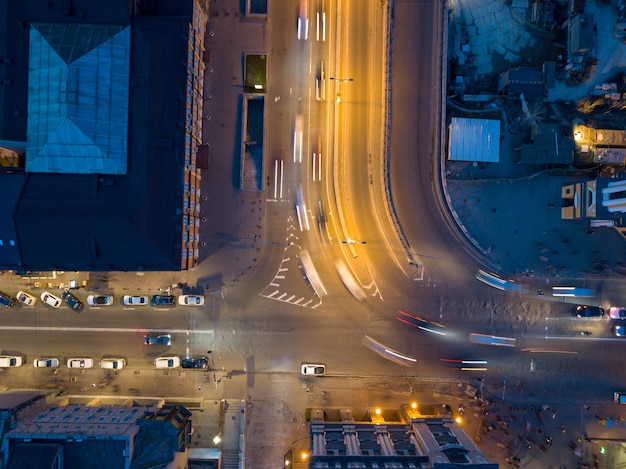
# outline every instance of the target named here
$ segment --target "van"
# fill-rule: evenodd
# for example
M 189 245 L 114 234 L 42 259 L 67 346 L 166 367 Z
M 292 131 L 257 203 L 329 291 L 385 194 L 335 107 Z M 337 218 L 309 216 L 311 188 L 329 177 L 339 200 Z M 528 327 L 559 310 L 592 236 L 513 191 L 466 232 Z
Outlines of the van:
M 126 363 L 124 359 L 120 358 L 103 358 L 99 363 L 101 368 L 108 369 L 122 369 L 125 367 Z

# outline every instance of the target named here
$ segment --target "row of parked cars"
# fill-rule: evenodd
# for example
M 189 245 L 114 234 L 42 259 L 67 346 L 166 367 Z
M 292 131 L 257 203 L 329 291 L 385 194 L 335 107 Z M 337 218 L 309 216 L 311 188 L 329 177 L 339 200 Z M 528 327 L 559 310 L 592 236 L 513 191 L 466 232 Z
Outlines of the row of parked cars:
M 205 302 L 204 296 L 200 295 L 191 295 L 187 294 L 178 296 L 170 295 L 163 295 L 141 296 L 125 295 L 122 300 L 123 304 L 129 306 L 141 306 L 150 304 L 153 307 L 173 307 L 177 304 L 185 306 L 202 306 Z M 75 311 L 80 312 L 84 307 L 83 302 L 69 290 L 64 290 L 60 297 L 45 290 L 40 296 L 41 301 L 48 306 L 55 308 L 59 308 L 63 301 Z M 0 306 L 11 307 L 18 301 L 28 306 L 34 306 L 37 301 L 36 296 L 24 291 L 19 291 L 15 298 L 0 291 Z M 93 294 L 88 296 L 86 300 L 88 305 L 93 306 L 108 306 L 113 304 L 113 295 Z
M 209 369 L 209 363 L 208 358 L 204 356 L 203 357 L 181 358 L 175 355 L 159 357 L 154 360 L 156 369 L 176 368 L 180 367 L 190 369 Z M 77 358 L 69 358 L 66 363 L 66 367 L 74 369 L 86 369 L 94 367 L 94 359 L 87 357 L 79 357 Z M 125 359 L 121 358 L 104 358 L 99 361 L 99 367 L 105 369 L 110 369 L 119 370 L 125 368 L 127 364 Z M 37 368 L 58 368 L 61 362 L 57 357 L 42 357 L 33 360 L 33 366 Z M 0 368 L 19 367 L 23 365 L 24 361 L 22 357 L 18 355 L 0 356 Z

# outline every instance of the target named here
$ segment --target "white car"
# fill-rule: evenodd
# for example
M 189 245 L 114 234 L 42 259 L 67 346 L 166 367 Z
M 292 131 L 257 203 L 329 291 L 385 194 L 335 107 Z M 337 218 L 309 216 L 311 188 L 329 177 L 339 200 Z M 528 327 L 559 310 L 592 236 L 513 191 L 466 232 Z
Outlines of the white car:
M 180 366 L 181 362 L 179 356 L 167 356 L 163 357 L 159 357 L 155 359 L 155 366 L 157 369 L 170 368 L 176 368 Z
M 300 5 L 297 24 L 297 34 L 298 40 L 308 40 L 308 29 L 309 25 L 308 8 L 308 0 L 300 0 Z
M 61 304 L 62 300 L 58 297 L 46 291 L 44 291 L 41 295 L 41 300 L 46 304 L 54 308 L 58 308 Z
M 326 368 L 324 364 L 308 364 L 306 363 L 301 365 L 301 374 L 308 376 L 321 376 L 325 374 Z
M 59 365 L 59 360 L 58 358 L 46 357 L 47 358 L 43 358 L 35 359 L 33 363 L 34 367 L 57 368 Z
M 123 298 L 123 302 L 125 305 L 132 306 L 136 306 L 147 305 L 148 303 L 148 297 L 146 296 L 139 296 L 125 295 Z
M 28 306 L 33 306 L 36 302 L 36 297 L 30 294 L 23 291 L 19 291 L 17 294 L 17 299 L 22 303 Z
M 204 296 L 200 295 L 180 295 L 178 298 L 178 305 L 195 306 L 201 306 L 205 304 L 205 300 Z
M 70 368 L 77 368 L 81 369 L 88 368 L 92 368 L 94 364 L 94 363 L 93 359 L 89 358 L 70 358 L 67 362 L 67 367 Z
M 22 365 L 23 364 L 23 360 L 21 356 L 0 356 L 0 368 L 11 367 L 18 367 Z
M 111 305 L 113 302 L 113 296 L 109 295 L 90 295 L 87 297 L 87 301 L 88 305 L 95 306 L 102 306 Z
M 626 307 L 611 307 L 609 310 L 609 314 L 610 318 L 615 319 L 626 319 Z M 19 293 L 18 295 L 18 300 L 19 298 Z
M 99 367 L 106 369 L 123 369 L 126 365 L 126 361 L 122 358 L 103 358 L 99 363 Z

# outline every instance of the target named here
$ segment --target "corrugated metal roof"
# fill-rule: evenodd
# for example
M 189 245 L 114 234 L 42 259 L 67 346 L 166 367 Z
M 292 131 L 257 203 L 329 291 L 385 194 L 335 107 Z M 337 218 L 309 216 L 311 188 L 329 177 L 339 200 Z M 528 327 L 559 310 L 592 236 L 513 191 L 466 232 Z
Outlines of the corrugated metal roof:
M 459 118 L 453 117 L 449 129 L 449 144 L 448 159 L 456 161 L 489 162 L 499 162 L 500 120 L 494 120 L 470 118 Z

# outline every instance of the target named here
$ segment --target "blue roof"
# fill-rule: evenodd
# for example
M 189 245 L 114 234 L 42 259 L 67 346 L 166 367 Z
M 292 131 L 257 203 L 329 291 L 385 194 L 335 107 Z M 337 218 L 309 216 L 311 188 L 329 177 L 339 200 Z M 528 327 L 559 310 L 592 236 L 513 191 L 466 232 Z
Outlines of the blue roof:
M 90 174 L 126 174 L 127 170 L 129 82 L 130 64 L 130 26 L 116 25 L 33 23 L 30 30 L 29 84 L 26 165 L 26 172 Z

